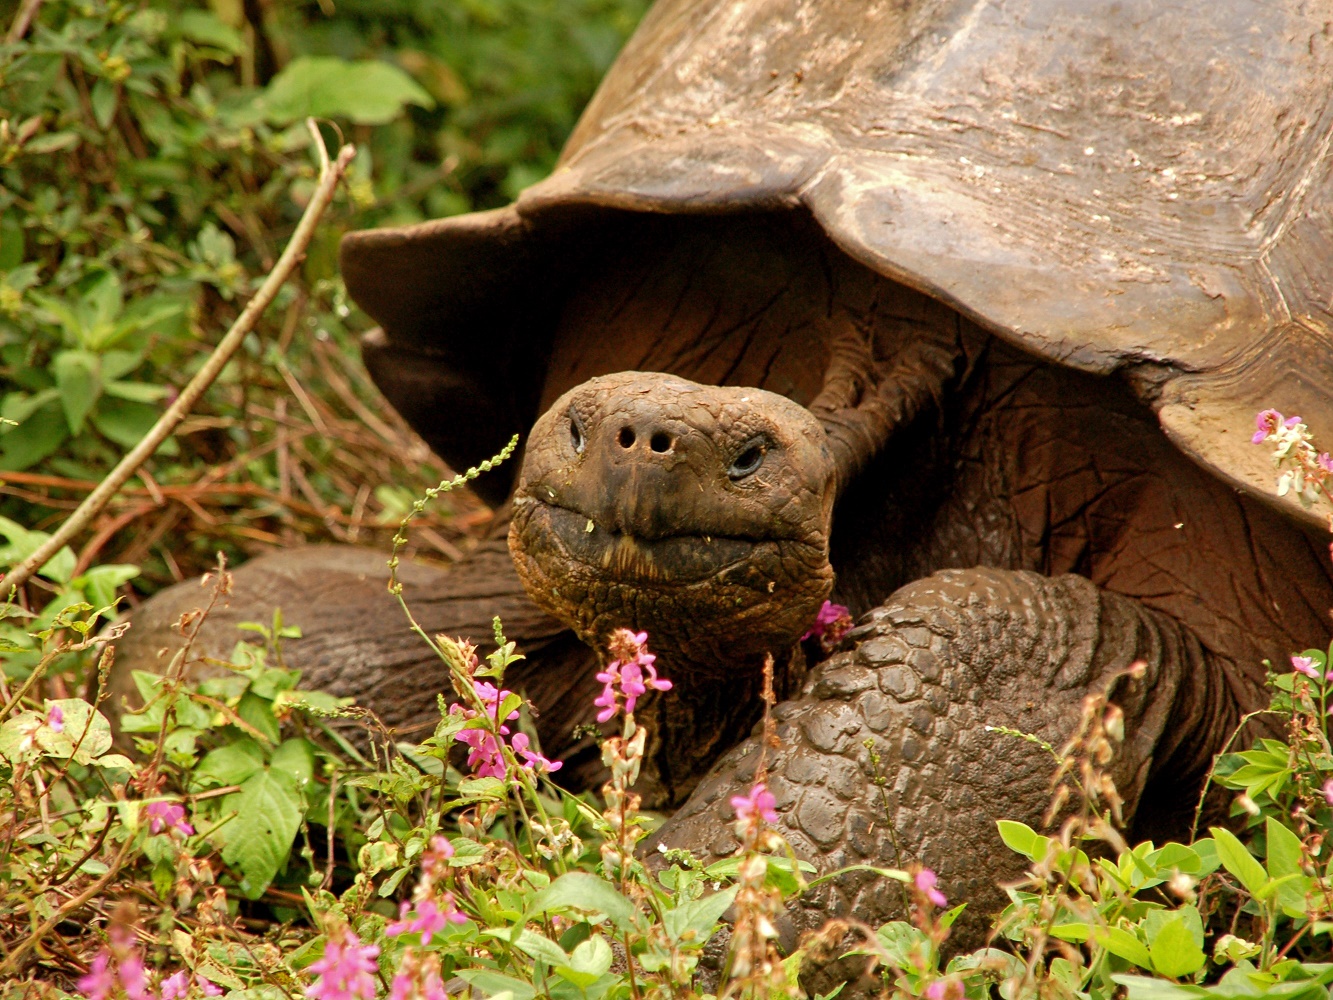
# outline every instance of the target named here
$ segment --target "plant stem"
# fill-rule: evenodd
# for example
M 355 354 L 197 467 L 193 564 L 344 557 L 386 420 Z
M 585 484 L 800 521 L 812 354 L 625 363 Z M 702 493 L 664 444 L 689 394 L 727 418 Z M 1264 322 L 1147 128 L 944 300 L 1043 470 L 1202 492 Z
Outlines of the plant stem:
M 212 384 L 302 259 L 322 215 L 331 202 L 337 186 L 356 151 L 353 146 L 344 144 L 332 164 L 312 118 L 307 120 L 321 158 L 319 182 L 284 252 L 257 292 L 199 370 L 140 442 L 131 449 L 50 538 L 0 580 L 0 594 L 6 594 L 25 583 L 95 518 L 120 489 L 171 434 L 201 396 Z

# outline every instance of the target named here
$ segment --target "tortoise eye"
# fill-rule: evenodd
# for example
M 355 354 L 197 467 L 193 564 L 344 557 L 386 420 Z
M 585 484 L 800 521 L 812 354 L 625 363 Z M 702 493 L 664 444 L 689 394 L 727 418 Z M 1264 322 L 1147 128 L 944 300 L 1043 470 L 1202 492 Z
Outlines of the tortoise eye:
M 571 443 L 576 454 L 582 454 L 585 448 L 586 443 L 584 434 L 578 418 L 572 413 L 570 415 L 570 435 Z
M 762 465 L 767 450 L 765 441 L 750 442 L 735 459 L 728 470 L 728 475 L 733 481 L 742 479 L 752 474 Z

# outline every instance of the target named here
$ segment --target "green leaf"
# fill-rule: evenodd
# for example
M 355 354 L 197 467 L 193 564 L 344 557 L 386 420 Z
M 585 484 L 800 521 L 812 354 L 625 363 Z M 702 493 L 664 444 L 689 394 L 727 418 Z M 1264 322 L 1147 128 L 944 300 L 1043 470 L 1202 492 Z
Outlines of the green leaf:
M 1149 947 L 1153 969 L 1159 973 L 1174 978 L 1191 975 L 1203 967 L 1206 957 L 1183 918 L 1178 917 L 1162 925 Z
M 70 434 L 58 402 L 54 400 L 37 410 L 17 427 L 10 427 L 0 440 L 2 451 L 0 458 L 0 470 L 22 471 L 43 460 L 59 449 Z
M 248 899 L 258 899 L 287 861 L 293 841 L 299 829 L 304 807 L 303 799 L 294 779 L 284 771 L 265 768 L 253 774 L 242 783 L 240 792 L 226 797 L 222 805 L 223 812 L 236 810 L 236 816 L 221 829 L 227 839 L 222 852 L 223 861 L 238 868 L 241 874 L 239 889 Z
M 1266 820 L 1267 868 L 1269 876 L 1273 878 L 1295 874 L 1304 874 L 1301 866 L 1302 852 L 1301 841 L 1293 832 L 1270 816 Z
M 91 95 L 91 103 L 95 119 L 99 127 L 105 131 L 109 128 L 115 115 L 118 103 L 118 89 L 116 85 L 107 79 L 101 79 L 94 85 Z
M 529 915 L 556 910 L 576 909 L 596 914 L 606 914 L 620 929 L 632 928 L 636 914 L 635 906 L 607 882 L 591 874 L 583 872 L 570 872 L 561 876 L 532 898 L 528 911 Z
M 734 902 L 739 886 L 733 886 L 726 889 L 680 905 L 663 913 L 663 928 L 671 940 L 684 945 L 701 947 L 713 933 L 722 915 Z
M 1157 978 L 1122 974 L 1111 975 L 1112 980 L 1128 989 L 1128 1000 L 1193 1000 L 1197 998 L 1214 996 L 1212 992 L 1203 988 L 1186 984 L 1179 984 Z
M 544 936 L 531 930 L 516 928 L 488 928 L 480 931 L 479 935 L 504 941 L 533 958 L 543 961 L 552 967 L 569 964 L 571 958 L 559 946 Z
M 170 393 L 170 388 L 166 386 L 120 380 L 122 381 L 108 381 L 103 386 L 103 391 L 105 395 L 133 402 L 148 404 L 156 403 L 166 397 Z
M 71 581 L 71 585 L 85 593 L 91 603 L 99 607 L 106 607 L 115 603 L 117 589 L 124 583 L 140 575 L 139 567 L 128 564 L 105 564 L 90 569 Z
M 18 267 L 23 261 L 25 253 L 25 242 L 23 226 L 14 215 L 7 214 L 0 217 L 0 271 L 9 271 Z
M 280 737 L 279 725 L 271 709 L 271 703 L 268 699 L 260 697 L 250 689 L 242 697 L 236 709 L 237 715 L 276 745 Z
M 348 62 L 334 57 L 300 56 L 289 63 L 269 84 L 259 102 L 268 122 L 279 125 L 298 121 L 308 116 L 346 118 L 357 124 L 384 124 L 397 117 L 405 105 L 412 104 L 427 108 L 434 107 L 434 101 L 427 92 L 403 71 L 388 63 L 377 61 Z
M 298 787 L 303 787 L 312 780 L 314 769 L 314 744 L 302 738 L 293 738 L 283 742 L 274 752 L 269 767 L 284 771 L 292 777 Z
M 211 778 L 221 786 L 239 785 L 264 767 L 264 755 L 259 743 L 247 736 L 212 750 L 199 762 L 194 771 L 195 778 L 206 777 Z
M 82 432 L 86 416 L 95 404 L 101 392 L 100 360 L 95 353 L 85 350 L 68 350 L 58 353 L 53 359 L 50 367 L 60 394 L 60 400 L 70 432 L 77 435 Z
M 1234 876 L 1253 894 L 1259 892 L 1269 879 L 1263 867 L 1234 835 L 1224 828 L 1214 827 L 1209 830 L 1215 842 L 1219 859 L 1228 872 Z
M 1149 951 L 1138 938 L 1128 931 L 1120 927 L 1100 927 L 1093 930 L 1092 937 L 1095 942 L 1111 954 L 1126 960 L 1145 970 L 1152 970 L 1152 960 Z
M 1023 823 L 1007 820 L 998 820 L 997 825 L 999 834 L 1003 842 L 1012 850 L 1031 859 L 1035 858 L 1034 852 L 1039 839 L 1043 841 L 1047 838 L 1041 837 L 1033 830 Z
M 456 974 L 487 997 L 498 997 L 505 992 L 512 993 L 513 1000 L 533 1000 L 537 992 L 534 986 L 521 980 L 487 969 L 459 969 Z
M 173 15 L 171 27 L 181 36 L 195 43 L 213 48 L 232 56 L 242 55 L 245 51 L 245 42 L 240 32 L 224 23 L 213 12 L 201 10 L 182 10 Z
M 0 566 L 11 566 L 21 562 L 38 549 L 50 536 L 45 532 L 29 530 L 7 518 L 0 516 L 0 536 L 4 536 L 9 544 L 0 548 Z M 66 545 L 39 570 L 39 575 L 61 584 L 68 583 L 76 563 L 76 558 L 72 550 Z

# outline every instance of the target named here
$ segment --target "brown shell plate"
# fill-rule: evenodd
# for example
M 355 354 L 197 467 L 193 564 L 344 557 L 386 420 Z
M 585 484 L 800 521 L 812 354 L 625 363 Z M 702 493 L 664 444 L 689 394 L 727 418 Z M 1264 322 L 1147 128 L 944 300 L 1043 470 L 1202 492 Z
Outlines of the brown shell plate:
M 1179 447 L 1235 484 L 1271 498 L 1274 478 L 1267 450 L 1249 444 L 1255 410 L 1268 406 L 1303 415 L 1321 441 L 1333 441 L 1333 157 L 1333 0 L 1255 3 L 1249 0 L 659 0 L 606 78 L 571 139 L 556 173 L 504 210 L 347 237 L 342 260 L 350 293 L 384 326 L 389 342 L 420 347 L 481 335 L 499 301 L 540 278 L 544 264 L 596 208 L 681 213 L 805 207 L 844 251 L 882 274 L 932 294 L 1032 353 L 1097 373 L 1125 368 Z

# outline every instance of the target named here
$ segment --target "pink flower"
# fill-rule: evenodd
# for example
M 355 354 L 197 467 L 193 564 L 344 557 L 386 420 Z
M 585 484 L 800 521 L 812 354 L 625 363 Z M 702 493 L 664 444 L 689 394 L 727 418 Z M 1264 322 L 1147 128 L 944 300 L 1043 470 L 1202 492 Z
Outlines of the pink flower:
M 88 973 L 78 980 L 77 987 L 87 1000 L 108 1000 L 116 985 L 116 974 L 111 965 L 111 958 L 109 952 L 103 948 L 94 958 Z
M 377 945 L 364 945 L 351 929 L 344 925 L 328 936 L 323 957 L 309 966 L 307 970 L 318 977 L 306 990 L 306 996 L 315 1000 L 373 1000 L 376 990 L 375 974 L 378 970 L 376 959 L 380 951 Z
M 621 708 L 620 698 L 624 698 L 624 710 L 627 715 L 632 714 L 639 698 L 650 690 L 665 691 L 672 689 L 672 682 L 658 676 L 655 664 L 656 655 L 646 651 L 647 632 L 635 633 L 627 629 L 620 629 L 614 632 L 608 644 L 609 650 L 616 658 L 609 662 L 604 670 L 596 674 L 596 679 L 605 685 L 593 704 L 603 709 L 596 717 L 599 723 L 608 722 Z
M 1322 791 L 1329 805 L 1333 805 L 1333 778 L 1326 780 L 1322 787 Z
M 848 608 L 826 600 L 817 614 L 815 621 L 801 637 L 802 641 L 813 637 L 820 639 L 821 645 L 832 647 L 852 625 L 852 619 Z
M 502 779 L 507 775 L 503 755 L 503 738 L 511 732 L 503 722 L 519 718 L 518 710 L 511 711 L 503 721 L 498 718 L 500 707 L 513 692 L 506 690 L 500 690 L 488 682 L 473 680 L 473 687 L 489 718 L 498 730 L 498 735 L 488 729 L 476 728 L 465 729 L 456 734 L 454 738 L 470 747 L 467 762 L 475 777 L 493 777 Z M 469 719 L 476 719 L 482 714 L 478 711 L 456 703 L 450 709 L 450 714 L 460 714 Z
M 923 868 L 914 875 L 914 883 L 916 887 L 934 906 L 942 908 L 947 905 L 947 899 L 937 888 L 938 879 L 935 873 L 930 868 Z
M 1291 662 L 1294 670 L 1311 678 L 1317 680 L 1321 680 L 1321 675 L 1319 670 L 1315 665 L 1314 658 L 1305 656 L 1291 656 Z
M 523 758 L 523 766 L 533 770 L 537 773 L 550 773 L 558 770 L 563 767 L 563 762 L 558 761 L 552 762 L 538 752 L 529 749 L 530 739 L 525 733 L 519 732 L 510 739 L 513 751 Z
M 447 995 L 439 974 L 439 959 L 437 955 L 429 954 L 422 956 L 409 948 L 404 957 L 398 973 L 394 977 L 390 994 L 390 1000 L 447 1000 Z
M 417 916 L 411 920 L 406 919 L 412 904 L 404 900 L 400 905 L 399 920 L 389 925 L 384 932 L 390 936 L 397 936 L 407 933 L 421 933 L 423 945 L 428 945 L 432 936 L 443 931 L 449 923 L 460 924 L 467 922 L 467 917 L 457 910 L 453 894 L 446 892 L 442 897 L 446 909 L 442 911 L 434 899 L 425 899 L 418 902 L 416 908 Z
M 188 996 L 190 991 L 191 977 L 187 970 L 182 969 L 162 982 L 161 987 L 161 1000 L 185 1000 Z M 220 996 L 222 991 L 210 981 L 197 974 L 193 978 L 193 983 L 205 997 L 213 997 Z
M 109 932 L 109 944 L 96 955 L 88 973 L 78 981 L 78 989 L 90 1000 L 108 1000 L 119 986 L 130 1000 L 154 1000 L 148 990 L 143 962 L 136 945 L 133 933 L 129 928 L 121 925 L 113 925 Z
M 193 835 L 195 831 L 192 825 L 185 820 L 185 808 L 179 804 L 160 801 L 155 801 L 145 806 L 144 813 L 149 819 L 150 834 L 159 834 L 165 829 L 177 832 L 187 836 Z
M 63 731 L 64 727 L 64 714 L 62 709 L 58 705 L 52 704 L 49 708 L 46 719 L 46 725 L 54 731 L 58 733 Z
M 424 878 L 432 884 L 444 878 L 448 873 L 449 867 L 448 860 L 454 856 L 455 850 L 450 841 L 443 836 L 438 834 L 432 837 L 428 848 L 423 855 L 421 864 Z
M 925 992 L 926 997 L 930 1000 L 944 1000 L 947 992 L 947 984 L 945 980 L 934 980 L 927 988 Z
M 1330 457 L 1329 453 L 1319 453 L 1316 458 L 1316 464 L 1326 472 L 1333 473 L 1333 458 Z
M 730 798 L 730 804 L 736 813 L 737 820 L 744 823 L 753 823 L 756 815 L 769 824 L 776 824 L 778 820 L 775 797 L 768 791 L 764 783 L 756 783 L 746 796 L 737 795 Z
M 1284 419 L 1281 413 L 1273 409 L 1266 409 L 1256 414 L 1256 431 L 1252 438 L 1252 443 L 1259 444 L 1276 432 L 1279 426 L 1292 427 L 1300 423 L 1302 419 L 1298 416 Z

